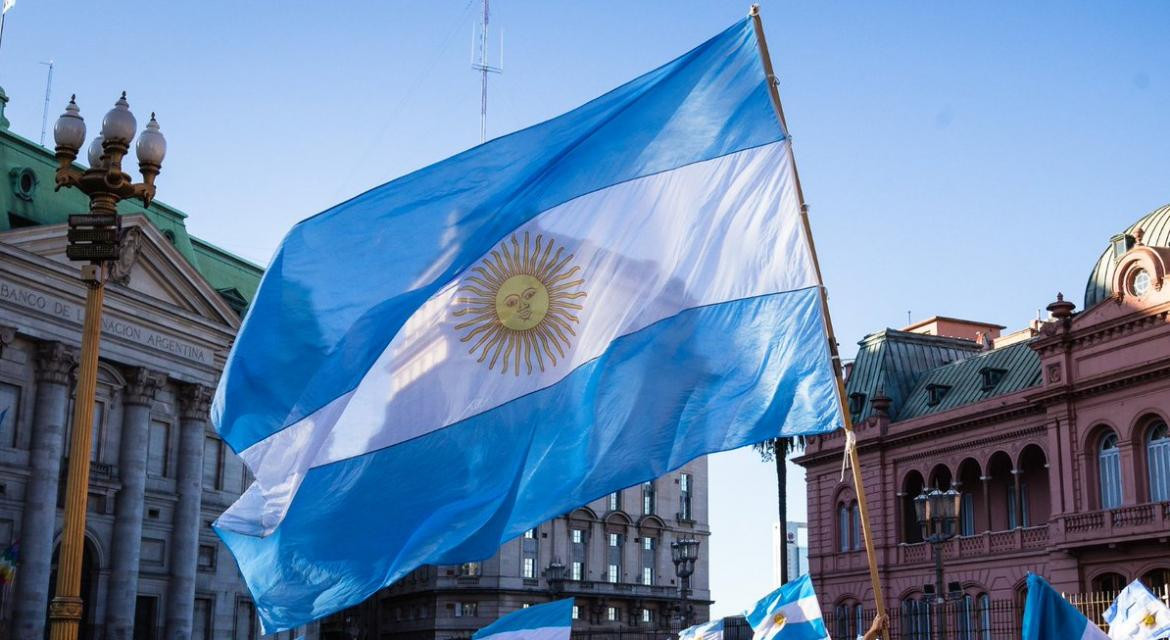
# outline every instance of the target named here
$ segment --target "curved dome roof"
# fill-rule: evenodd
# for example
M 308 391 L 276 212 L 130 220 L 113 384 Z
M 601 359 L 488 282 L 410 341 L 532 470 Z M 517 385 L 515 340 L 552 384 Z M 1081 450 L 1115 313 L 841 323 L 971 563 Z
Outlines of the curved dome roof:
M 1108 246 L 1101 255 L 1088 279 L 1085 291 L 1083 308 L 1089 308 L 1114 294 L 1112 284 L 1116 268 L 1116 262 L 1113 255 L 1112 246 Z M 1138 228 L 1143 231 L 1142 244 L 1149 246 L 1170 248 L 1170 203 L 1157 209 L 1146 215 L 1125 230 L 1126 235 L 1136 235 Z

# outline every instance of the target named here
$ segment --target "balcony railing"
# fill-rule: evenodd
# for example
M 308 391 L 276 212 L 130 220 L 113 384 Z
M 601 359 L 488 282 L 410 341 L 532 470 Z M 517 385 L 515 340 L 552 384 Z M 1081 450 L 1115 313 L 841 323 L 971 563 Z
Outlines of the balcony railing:
M 1003 531 L 992 531 L 970 536 L 957 536 L 942 545 L 943 557 L 947 560 L 985 557 L 990 554 L 998 554 L 1045 548 L 1049 543 L 1049 528 L 1047 524 L 1035 527 L 1019 528 Z M 898 549 L 898 562 L 907 564 L 926 562 L 932 559 L 930 545 L 925 543 L 899 544 Z
M 1069 544 L 1098 543 L 1113 538 L 1125 538 L 1146 535 L 1164 535 L 1170 528 L 1170 502 L 1162 502 L 1125 506 L 1120 508 L 1073 514 L 1058 517 L 1064 531 L 1064 541 Z

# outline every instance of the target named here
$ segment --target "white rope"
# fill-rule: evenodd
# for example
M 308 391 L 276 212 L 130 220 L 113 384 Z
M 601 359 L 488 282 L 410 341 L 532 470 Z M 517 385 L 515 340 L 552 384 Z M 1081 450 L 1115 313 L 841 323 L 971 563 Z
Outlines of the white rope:
M 846 439 L 841 471 L 840 481 L 844 483 L 846 471 L 851 466 L 851 456 L 856 444 L 856 438 L 853 431 L 846 431 Z

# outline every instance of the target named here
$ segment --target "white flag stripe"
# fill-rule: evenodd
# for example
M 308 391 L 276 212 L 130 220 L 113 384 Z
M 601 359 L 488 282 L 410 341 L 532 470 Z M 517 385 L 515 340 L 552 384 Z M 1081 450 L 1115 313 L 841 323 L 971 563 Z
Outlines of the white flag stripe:
M 281 519 L 301 479 L 309 469 L 388 447 L 455 423 L 556 383 L 577 367 L 603 354 L 613 341 L 690 308 L 815 286 L 817 278 L 804 240 L 786 140 L 617 185 L 581 197 L 545 212 L 505 238 L 534 244 L 537 237 L 556 243 L 579 269 L 572 277 L 584 279 L 576 333 L 554 366 L 546 359 L 543 370 L 501 373 L 499 361 L 493 370 L 468 352 L 467 329 L 455 330 L 460 288 L 479 275 L 470 270 L 436 293 L 405 325 L 354 391 L 241 454 L 258 480 L 251 490 L 264 495 L 246 496 L 221 517 L 221 524 L 235 528 L 246 522 L 265 522 L 259 529 L 267 532 Z

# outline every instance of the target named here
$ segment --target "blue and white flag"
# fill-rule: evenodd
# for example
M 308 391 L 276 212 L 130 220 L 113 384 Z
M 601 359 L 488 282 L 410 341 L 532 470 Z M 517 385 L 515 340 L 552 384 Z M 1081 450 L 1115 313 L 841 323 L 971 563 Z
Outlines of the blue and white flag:
M 722 617 L 708 622 L 688 627 L 679 632 L 678 640 L 722 640 L 724 627 Z
M 560 117 L 495 140 L 371 190 L 298 224 L 289 232 L 268 268 L 225 367 L 211 415 L 220 434 L 246 462 L 256 481 L 215 525 L 237 560 L 267 632 L 289 628 L 355 604 L 419 566 L 480 561 L 529 528 L 607 493 L 661 476 L 695 458 L 784 435 L 825 433 L 841 425 L 815 267 L 803 228 L 788 138 L 777 121 L 752 22 L 747 18 L 677 59 Z
M 572 614 L 574 599 L 570 598 L 520 609 L 504 616 L 493 623 L 479 630 L 472 635 L 472 640 L 558 640 L 569 640 L 572 626 Z
M 754 631 L 753 640 L 829 640 L 829 634 L 823 621 L 821 612 L 810 577 L 806 574 L 789 582 L 757 602 L 753 609 L 745 613 L 747 621 Z
M 1170 637 L 1170 608 L 1152 593 L 1140 581 L 1136 580 L 1121 591 L 1110 607 L 1104 614 L 1105 621 L 1109 626 L 1108 636 L 1113 640 L 1155 640 Z
M 1027 594 L 1023 622 L 1023 640 L 1108 640 L 1108 636 L 1089 620 L 1075 607 L 1068 602 L 1041 577 L 1030 572 L 1027 577 Z

